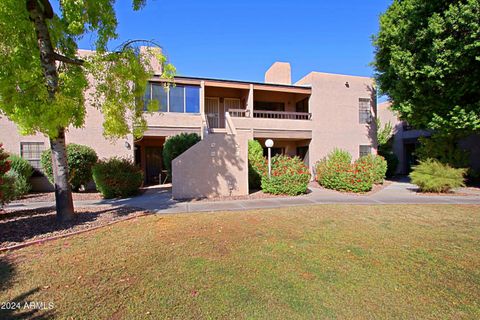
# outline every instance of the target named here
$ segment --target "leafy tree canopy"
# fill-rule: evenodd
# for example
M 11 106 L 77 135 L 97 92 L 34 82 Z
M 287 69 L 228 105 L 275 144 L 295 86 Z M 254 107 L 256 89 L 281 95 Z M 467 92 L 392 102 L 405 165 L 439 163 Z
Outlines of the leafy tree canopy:
M 376 52 L 374 65 L 377 73 L 377 82 L 381 92 L 388 95 L 393 100 L 392 109 L 399 111 L 402 118 L 417 128 L 426 128 L 448 133 L 466 134 L 480 130 L 480 0 L 394 0 L 392 6 L 380 17 L 380 30 L 374 41 Z
M 145 126 L 142 109 L 144 104 L 134 103 L 143 97 L 147 81 L 153 73 L 151 65 L 145 62 L 156 59 L 161 63 L 164 77 L 171 78 L 176 70 L 166 60 L 159 50 L 139 50 L 128 44 L 115 52 L 109 52 L 106 47 L 109 40 L 117 38 L 116 28 L 117 22 L 114 10 L 115 0 L 59 0 L 59 13 L 53 12 L 49 16 L 48 12 L 51 8 L 48 0 L 1 0 L 0 5 L 0 83 L 0 112 L 16 123 L 24 135 L 39 132 L 55 139 L 60 129 L 70 126 L 80 127 L 84 124 L 85 114 L 85 99 L 91 99 L 92 104 L 101 110 L 105 118 L 104 127 L 104 136 L 116 138 L 130 134 L 141 135 Z M 34 24 L 27 5 L 35 1 L 46 13 L 48 30 L 55 53 L 58 78 L 58 84 L 51 86 L 45 77 L 39 57 L 41 53 Z M 87 34 L 94 35 L 96 51 L 84 57 L 77 56 L 77 41 Z M 145 0 L 133 0 L 133 9 L 138 10 L 145 5 Z M 84 96 L 85 91 L 92 82 L 95 86 L 95 93 L 91 96 Z M 49 86 L 56 88 L 54 100 L 49 95 Z M 88 74 L 94 78 L 87 79 Z

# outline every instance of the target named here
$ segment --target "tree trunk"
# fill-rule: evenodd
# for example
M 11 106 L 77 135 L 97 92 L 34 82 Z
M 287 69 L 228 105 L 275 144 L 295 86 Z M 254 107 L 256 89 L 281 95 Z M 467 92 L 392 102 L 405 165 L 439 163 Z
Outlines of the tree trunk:
M 68 172 L 66 152 L 65 133 L 65 128 L 59 128 L 56 138 L 50 140 L 52 155 L 52 166 L 54 178 L 57 218 L 57 220 L 62 222 L 70 220 L 74 217 L 74 211 L 71 190 L 68 181 Z M 55 101 L 55 95 L 58 89 L 58 76 L 55 58 L 55 53 L 46 21 L 44 6 L 40 6 L 37 0 L 27 0 L 26 5 L 35 28 L 37 37 L 37 41 L 40 53 L 40 61 L 44 74 L 49 97 L 51 101 Z M 48 3 L 48 0 L 44 1 Z
M 53 139 L 50 139 L 51 154 L 52 160 L 52 166 L 55 188 L 55 198 L 56 204 L 57 220 L 61 222 L 72 220 L 74 216 L 74 210 L 71 189 L 68 180 L 68 172 L 66 148 L 65 137 L 65 130 L 60 128 L 57 138 Z

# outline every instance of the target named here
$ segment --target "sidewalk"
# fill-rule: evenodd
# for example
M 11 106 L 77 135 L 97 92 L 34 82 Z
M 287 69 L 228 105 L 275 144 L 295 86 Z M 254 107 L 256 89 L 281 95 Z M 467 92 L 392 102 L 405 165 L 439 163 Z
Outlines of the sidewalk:
M 330 190 L 318 188 L 312 188 L 309 194 L 296 197 L 284 197 L 261 199 L 220 201 L 200 201 L 192 202 L 172 200 L 170 191 L 162 188 L 152 188 L 143 194 L 136 197 L 125 199 L 76 201 L 75 206 L 84 207 L 104 205 L 118 207 L 136 207 L 162 214 L 167 213 L 200 212 L 235 210 L 244 210 L 300 206 L 316 204 L 480 204 L 480 192 L 471 192 L 467 195 L 423 195 L 416 193 L 416 186 L 404 181 L 395 181 L 373 195 L 359 195 L 345 194 Z M 20 204 L 12 203 L 6 207 L 10 209 L 27 209 L 53 206 L 54 202 L 35 202 L 37 203 Z

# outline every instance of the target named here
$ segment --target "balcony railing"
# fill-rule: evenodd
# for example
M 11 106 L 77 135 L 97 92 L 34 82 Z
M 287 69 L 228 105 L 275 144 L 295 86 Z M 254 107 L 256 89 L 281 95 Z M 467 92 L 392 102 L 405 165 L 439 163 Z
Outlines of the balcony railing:
M 272 111 L 254 110 L 253 113 L 253 117 L 256 118 L 280 119 L 301 120 L 310 120 L 311 118 L 311 114 L 309 113 L 297 112 L 284 112 Z
M 289 112 L 275 111 L 253 110 L 253 118 L 278 119 L 299 120 L 311 120 L 311 113 L 297 112 Z M 229 109 L 230 116 L 235 117 L 247 117 L 249 113 L 249 110 L 243 109 Z

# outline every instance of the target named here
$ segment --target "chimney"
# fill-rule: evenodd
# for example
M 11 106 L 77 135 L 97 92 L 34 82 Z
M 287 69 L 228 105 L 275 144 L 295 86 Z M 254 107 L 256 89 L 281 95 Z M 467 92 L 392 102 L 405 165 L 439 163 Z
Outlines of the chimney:
M 290 63 L 286 62 L 276 62 L 272 64 L 272 66 L 266 71 L 265 76 L 265 83 L 280 84 L 292 85 L 291 84 L 291 68 Z

